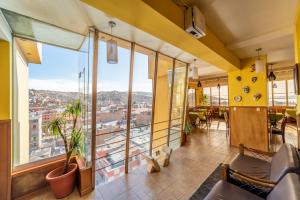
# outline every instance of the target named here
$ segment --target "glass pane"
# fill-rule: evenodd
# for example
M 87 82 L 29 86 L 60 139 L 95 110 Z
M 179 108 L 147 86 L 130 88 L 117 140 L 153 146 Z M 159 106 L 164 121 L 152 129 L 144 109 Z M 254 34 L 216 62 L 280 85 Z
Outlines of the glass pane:
M 195 101 L 196 103 L 195 89 L 188 89 L 188 103 L 190 108 L 192 108 L 196 106 L 196 105 Z
M 204 87 L 203 90 L 203 94 L 202 105 L 207 106 L 205 105 L 210 105 L 210 98 L 211 100 L 210 92 L 210 88 L 208 87 Z
M 220 105 L 225 106 L 229 105 L 228 104 L 228 86 L 226 85 L 224 85 L 220 87 Z
M 99 40 L 98 64 L 97 99 L 97 114 L 96 118 L 97 122 L 96 145 L 96 183 L 101 184 L 112 180 L 124 174 L 125 146 L 127 123 L 127 115 L 128 93 L 129 82 L 130 60 L 130 49 L 118 46 L 118 64 L 107 64 L 106 47 L 106 42 L 103 40 Z
M 61 114 L 68 103 L 80 98 L 78 74 L 79 70 L 79 56 L 87 57 L 86 53 L 71 50 L 41 43 L 37 43 L 33 41 L 15 38 L 14 49 L 14 86 L 13 90 L 14 94 L 14 107 L 13 138 L 14 166 L 51 157 L 65 153 L 65 149 L 62 140 L 51 135 L 47 128 L 50 121 Z M 36 58 L 34 63 L 26 62 L 25 54 Z M 25 44 L 30 45 L 32 49 L 23 48 Z M 67 126 L 71 125 L 72 121 L 68 121 Z M 33 50 L 39 48 L 42 50 Z
M 292 79 L 287 81 L 288 87 L 288 106 L 296 106 L 296 98 L 295 89 L 294 80 Z
M 155 100 L 154 125 L 153 130 L 154 128 L 153 135 L 153 155 L 156 155 L 164 145 L 167 145 L 168 128 L 169 122 L 170 100 L 171 94 L 171 88 L 173 72 L 173 60 L 168 57 L 162 56 L 164 55 L 159 55 L 157 74 L 156 89 Z
M 186 69 L 186 65 L 187 64 L 176 61 L 175 66 L 174 82 L 173 91 L 172 107 L 171 114 L 171 120 L 170 137 L 170 141 L 169 146 L 174 149 L 178 148 L 180 146 L 181 136 L 182 125 L 183 119 L 182 120 L 184 109 L 184 103 L 185 85 Z
M 79 34 L 74 32 L 69 31 L 59 27 L 52 25 L 46 23 L 17 13 L 3 9 L 1 9 L 3 14 L 11 28 L 14 34 L 19 37 L 24 37 L 33 40 L 63 47 L 70 48 L 75 50 L 79 50 L 85 38 L 85 36 Z
M 272 99 L 272 82 L 268 82 L 268 104 L 269 106 L 273 106 Z
M 79 80 L 79 87 L 80 101 L 81 101 L 83 105 L 82 120 L 83 128 L 85 135 L 84 149 L 84 153 L 83 157 L 86 162 L 85 163 L 86 167 L 90 167 L 92 163 L 91 156 L 92 137 L 91 128 L 91 108 L 92 104 L 91 100 L 92 84 L 92 62 L 88 62 L 94 59 L 92 58 L 93 46 L 93 38 L 91 38 L 89 34 L 86 38 L 79 52 L 79 72 L 78 76 Z
M 130 142 L 129 147 L 130 148 L 129 155 L 129 170 L 132 170 L 136 168 L 140 165 L 145 163 L 144 155 L 149 155 L 150 145 L 151 122 L 152 120 L 152 92 L 154 76 L 155 60 L 155 52 L 147 50 L 136 45 L 136 52 L 134 52 L 134 69 L 133 74 L 132 97 L 131 120 Z
M 212 105 L 217 105 L 218 107 L 219 103 L 219 91 L 218 87 L 211 87 Z
M 287 105 L 286 98 L 286 81 L 284 80 L 280 81 L 275 81 L 273 82 L 274 86 L 273 84 L 274 96 L 274 105 L 277 106 L 285 106 Z

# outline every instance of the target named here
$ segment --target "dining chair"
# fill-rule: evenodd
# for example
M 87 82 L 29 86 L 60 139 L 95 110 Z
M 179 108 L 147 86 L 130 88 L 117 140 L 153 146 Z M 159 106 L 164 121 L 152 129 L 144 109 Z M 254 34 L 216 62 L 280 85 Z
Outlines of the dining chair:
M 272 136 L 272 134 L 280 135 L 282 136 L 282 140 L 284 144 L 285 142 L 285 129 L 287 121 L 287 116 L 284 116 L 281 122 L 281 124 L 280 128 L 271 127 L 270 131 Z
M 224 118 L 226 125 L 226 138 L 229 134 L 229 117 L 227 112 L 225 110 L 224 114 Z

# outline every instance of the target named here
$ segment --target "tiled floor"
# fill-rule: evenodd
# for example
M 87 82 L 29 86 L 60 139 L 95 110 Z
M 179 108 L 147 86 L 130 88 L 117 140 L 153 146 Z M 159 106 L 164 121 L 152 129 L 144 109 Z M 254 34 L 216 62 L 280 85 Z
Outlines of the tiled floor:
M 226 135 L 224 123 L 220 122 L 218 127 L 218 122 L 214 121 L 209 131 L 204 127 L 201 129 L 194 129 L 193 134 L 189 135 L 189 140 L 187 145 L 174 151 L 172 156 L 170 165 L 164 169 L 163 167 L 161 172 L 152 174 L 147 174 L 145 165 L 129 174 L 105 185 L 97 187 L 91 194 L 80 198 L 77 191 L 74 191 L 67 199 L 71 200 L 78 199 L 116 200 L 146 200 L 151 199 L 160 200 L 183 200 L 188 199 L 193 193 L 221 162 L 228 162 L 235 156 L 238 151 L 236 148 L 229 147 Z M 54 199 L 52 192 L 48 191 L 43 194 L 36 197 L 33 199 Z

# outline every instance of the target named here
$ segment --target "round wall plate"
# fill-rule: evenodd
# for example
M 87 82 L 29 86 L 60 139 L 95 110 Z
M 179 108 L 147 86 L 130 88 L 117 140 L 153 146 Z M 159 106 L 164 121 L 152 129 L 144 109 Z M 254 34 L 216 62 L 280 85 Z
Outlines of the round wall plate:
M 235 102 L 240 102 L 242 99 L 242 97 L 240 96 L 235 96 L 234 99 Z

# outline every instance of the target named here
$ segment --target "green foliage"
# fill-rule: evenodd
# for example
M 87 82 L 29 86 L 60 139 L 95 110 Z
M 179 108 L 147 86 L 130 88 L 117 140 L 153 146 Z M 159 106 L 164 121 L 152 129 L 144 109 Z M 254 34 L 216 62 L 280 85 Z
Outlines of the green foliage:
M 193 128 L 190 122 L 189 121 L 188 119 L 185 124 L 184 131 L 186 134 L 191 134 Z
M 84 136 L 82 129 L 78 124 L 77 122 L 81 115 L 82 109 L 82 105 L 80 101 L 81 100 L 76 100 L 71 103 L 67 105 L 63 113 L 59 116 L 53 119 L 48 125 L 48 129 L 51 135 L 55 136 L 56 137 L 61 137 L 64 142 L 65 149 L 66 155 L 66 160 L 64 168 L 64 173 L 68 172 L 68 168 L 70 161 L 70 159 L 72 155 L 76 155 L 80 156 L 83 154 Z M 71 118 L 72 122 L 72 126 L 71 127 L 67 127 L 67 122 Z
M 200 97 L 201 99 L 200 98 L 201 101 L 203 106 L 209 105 L 208 104 L 208 96 L 205 94 L 204 94 Z

